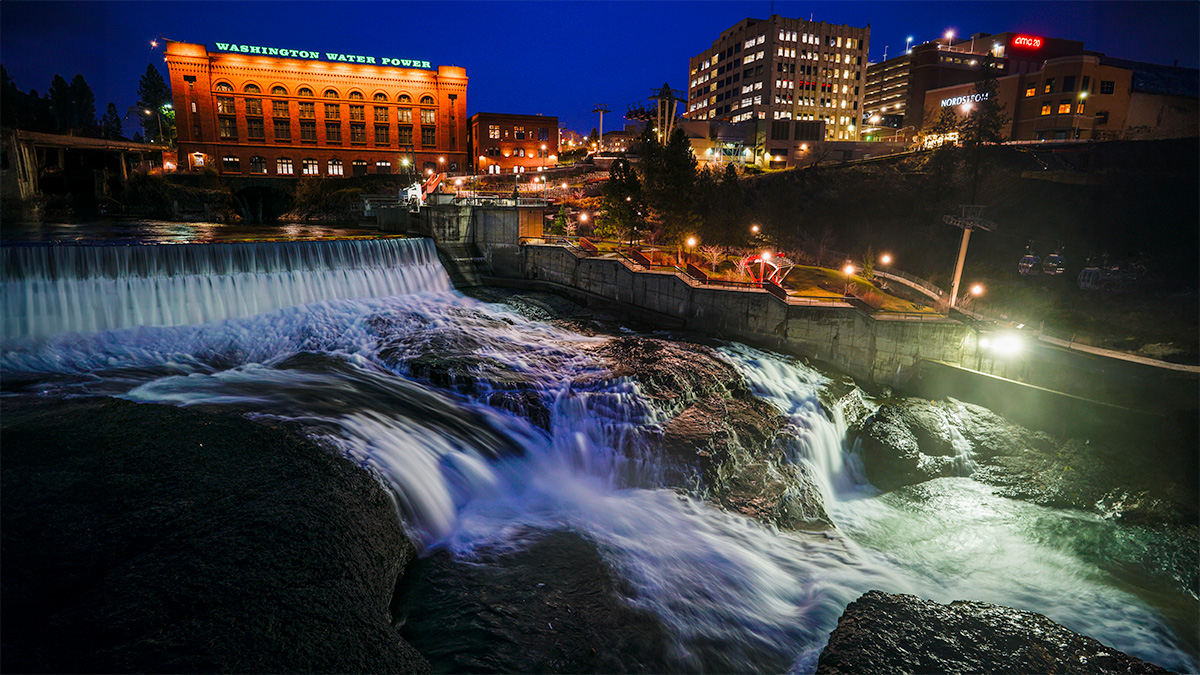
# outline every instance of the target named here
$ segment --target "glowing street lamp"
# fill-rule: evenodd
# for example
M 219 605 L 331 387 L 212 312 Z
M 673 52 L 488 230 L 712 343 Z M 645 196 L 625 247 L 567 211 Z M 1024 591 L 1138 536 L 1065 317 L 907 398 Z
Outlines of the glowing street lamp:
M 907 54 L 911 53 L 911 46 L 910 46 L 913 41 L 913 37 L 912 36 L 908 36 L 906 40 L 906 54 Z
M 1078 141 L 1081 131 L 1080 127 L 1085 99 L 1087 98 L 1088 92 L 1084 90 L 1079 93 L 1075 117 L 1075 129 L 1074 138 Z
M 856 271 L 855 267 L 851 264 L 847 263 L 843 269 L 846 276 L 845 283 L 844 295 L 848 296 L 849 294 L 848 289 L 851 275 Z

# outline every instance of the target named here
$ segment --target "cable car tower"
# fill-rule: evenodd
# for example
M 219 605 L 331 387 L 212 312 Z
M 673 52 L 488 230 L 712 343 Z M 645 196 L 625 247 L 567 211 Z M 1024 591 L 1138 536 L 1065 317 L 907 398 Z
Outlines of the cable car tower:
M 666 82 L 660 89 L 653 92 L 649 99 L 656 102 L 655 117 L 657 125 L 659 143 L 666 143 L 670 139 L 676 117 L 676 109 L 677 103 L 687 101 L 685 93 L 671 88 Z
M 949 303 L 951 309 L 955 306 L 965 260 L 966 253 L 971 231 L 977 229 L 988 231 L 996 229 L 996 223 L 981 217 L 982 210 L 986 207 L 979 205 L 965 205 L 960 205 L 962 215 L 943 215 L 943 222 L 963 229 L 963 233 L 955 269 Z

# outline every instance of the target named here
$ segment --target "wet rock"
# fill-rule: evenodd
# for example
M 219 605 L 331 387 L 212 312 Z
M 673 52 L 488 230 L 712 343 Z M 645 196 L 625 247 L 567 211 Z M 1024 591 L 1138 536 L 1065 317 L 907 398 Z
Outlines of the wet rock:
M 349 461 L 287 432 L 235 416 L 109 399 L 37 402 L 7 398 L 4 405 L 0 538 L 2 542 L 0 628 L 6 672 L 428 672 L 428 664 L 395 630 L 388 607 L 397 579 L 415 553 L 396 518 L 390 498 L 372 477 Z
M 870 590 L 847 607 L 820 656 L 816 672 L 825 675 L 872 673 L 1159 673 L 1170 672 L 1067 629 L 1039 614 L 980 602 L 958 601 L 945 605 L 908 595 L 895 595 Z
M 698 482 L 700 491 L 708 500 L 724 508 L 783 528 L 823 530 L 834 527 L 823 506 L 818 486 L 805 468 L 790 461 L 783 449 L 788 438 L 787 420 L 770 404 L 752 394 L 739 372 L 713 349 L 703 345 L 638 337 L 618 337 L 595 350 L 606 359 L 614 375 L 631 377 L 667 420 L 662 425 L 661 445 L 668 458 L 697 471 L 693 480 L 684 479 L 684 488 Z
M 911 427 L 914 419 L 905 408 L 891 404 L 885 404 L 861 422 L 861 430 L 856 434 L 868 480 L 877 487 L 884 490 L 890 490 L 939 477 L 952 475 L 953 465 L 951 458 L 931 456 L 922 452 L 918 437 Z
M 591 540 L 570 531 L 527 531 L 515 535 L 519 542 L 499 550 L 486 548 L 462 560 L 445 551 L 437 551 L 417 562 L 405 578 L 397 611 L 403 620 L 402 634 L 427 656 L 437 672 L 517 672 L 540 673 L 564 672 L 603 673 L 680 672 L 679 666 L 670 662 L 667 631 L 650 612 L 635 608 L 636 593 L 611 567 Z

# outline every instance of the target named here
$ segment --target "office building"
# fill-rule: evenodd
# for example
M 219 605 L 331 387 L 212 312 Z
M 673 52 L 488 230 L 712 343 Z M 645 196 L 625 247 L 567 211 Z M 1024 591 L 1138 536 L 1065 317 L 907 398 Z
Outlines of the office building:
M 558 117 L 548 116 L 480 112 L 470 117 L 468 137 L 477 173 L 520 173 L 556 167 L 559 139 Z

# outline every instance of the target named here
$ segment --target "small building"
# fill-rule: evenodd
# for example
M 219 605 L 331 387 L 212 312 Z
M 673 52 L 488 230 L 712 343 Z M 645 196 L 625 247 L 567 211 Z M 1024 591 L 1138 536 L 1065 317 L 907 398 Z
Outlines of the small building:
M 480 112 L 470 117 L 468 125 L 468 142 L 470 146 L 474 165 L 477 173 L 520 173 L 541 171 L 556 166 L 559 152 L 559 134 L 558 117 L 551 116 Z

